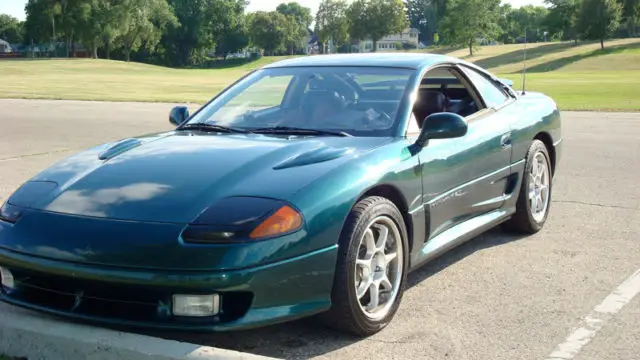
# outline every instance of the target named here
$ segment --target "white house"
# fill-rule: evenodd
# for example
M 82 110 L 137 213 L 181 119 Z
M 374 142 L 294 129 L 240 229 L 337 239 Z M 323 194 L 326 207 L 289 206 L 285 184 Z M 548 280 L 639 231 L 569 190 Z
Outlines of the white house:
M 12 53 L 12 48 L 10 44 L 8 42 L 1 39 L 0 40 L 0 53 Z
M 407 28 L 401 33 L 387 36 L 378 41 L 377 46 L 377 51 L 396 51 L 396 44 L 409 44 L 414 48 L 418 48 L 419 44 L 419 30 L 414 28 Z M 360 48 L 361 52 L 371 52 L 373 49 L 373 41 L 371 40 L 360 41 Z

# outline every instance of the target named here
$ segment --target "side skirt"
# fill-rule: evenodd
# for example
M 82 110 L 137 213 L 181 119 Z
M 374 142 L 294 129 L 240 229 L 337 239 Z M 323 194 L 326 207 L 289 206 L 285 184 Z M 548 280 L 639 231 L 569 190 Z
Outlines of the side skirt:
M 429 261 L 458 246 L 509 219 L 514 211 L 509 211 L 502 208 L 477 216 L 459 224 L 443 232 L 427 242 L 421 249 L 414 252 L 411 256 L 411 262 L 410 271 L 415 270 Z

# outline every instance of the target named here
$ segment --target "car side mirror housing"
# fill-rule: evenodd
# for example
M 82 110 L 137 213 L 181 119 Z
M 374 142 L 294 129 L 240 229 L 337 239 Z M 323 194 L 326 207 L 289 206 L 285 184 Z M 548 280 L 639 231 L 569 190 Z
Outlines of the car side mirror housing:
M 171 123 L 177 126 L 181 124 L 186 120 L 189 118 L 189 111 L 187 107 L 185 106 L 177 106 L 172 109 L 170 113 L 169 118 L 170 123 Z
M 443 112 L 433 114 L 425 118 L 423 122 L 420 135 L 416 142 L 416 146 L 425 147 L 429 139 L 443 139 L 463 137 L 467 133 L 468 127 L 463 117 L 455 113 Z

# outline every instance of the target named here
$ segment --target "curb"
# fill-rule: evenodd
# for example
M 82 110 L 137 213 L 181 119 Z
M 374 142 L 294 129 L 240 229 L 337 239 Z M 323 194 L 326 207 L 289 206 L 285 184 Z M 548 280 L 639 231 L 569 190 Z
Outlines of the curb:
M 31 311 L 0 303 L 0 354 L 15 357 L 25 357 L 31 360 L 83 359 L 90 360 L 143 360 L 147 359 L 166 360 L 266 360 L 271 358 L 234 351 L 156 338 L 148 336 L 133 334 L 79 324 L 64 322 L 54 318 Z

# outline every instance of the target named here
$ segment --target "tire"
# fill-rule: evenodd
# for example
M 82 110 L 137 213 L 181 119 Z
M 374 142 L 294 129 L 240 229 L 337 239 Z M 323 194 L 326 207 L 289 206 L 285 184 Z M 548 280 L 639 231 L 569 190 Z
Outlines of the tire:
M 532 234 L 536 233 L 542 229 L 547 219 L 550 210 L 552 190 L 552 176 L 551 163 L 549 153 L 544 143 L 538 140 L 534 140 L 529 149 L 527 154 L 521 187 L 518 196 L 516 207 L 516 211 L 512 218 L 504 224 L 506 229 L 525 234 Z M 531 173 L 535 171 L 544 171 L 540 179 L 535 179 Z M 530 196 L 533 188 L 536 199 L 535 203 Z M 544 200 L 543 209 L 540 209 L 539 201 Z M 538 205 L 537 210 L 534 211 L 534 205 Z M 543 187 L 538 187 L 539 183 Z M 543 190 L 545 185 L 547 190 Z M 538 197 L 538 188 L 540 197 Z
M 321 315 L 321 319 L 331 327 L 359 336 L 368 336 L 376 333 L 388 325 L 397 311 L 403 294 L 408 268 L 409 252 L 407 231 L 402 215 L 396 206 L 388 199 L 376 196 L 363 199 L 355 205 L 348 216 L 340 239 L 337 265 L 332 294 L 332 307 L 328 312 Z M 374 300 L 374 288 L 378 289 L 375 293 L 379 294 L 376 308 Z M 387 228 L 386 245 L 382 247 L 385 230 L 382 228 Z

